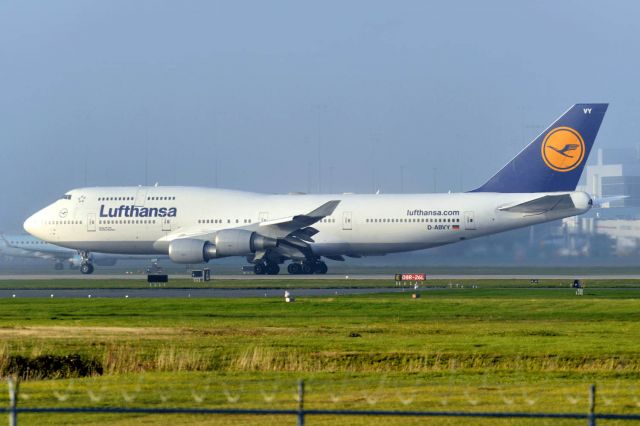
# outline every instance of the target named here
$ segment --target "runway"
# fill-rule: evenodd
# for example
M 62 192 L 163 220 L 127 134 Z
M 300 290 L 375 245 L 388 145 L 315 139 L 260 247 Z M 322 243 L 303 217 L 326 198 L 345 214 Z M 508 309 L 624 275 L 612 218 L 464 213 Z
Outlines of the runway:
M 640 274 L 577 274 L 573 275 L 567 274 L 437 274 L 433 275 L 427 274 L 427 280 L 519 280 L 542 279 L 567 280 L 580 279 L 586 280 L 593 279 L 619 279 L 640 280 Z M 212 280 L 262 280 L 266 281 L 273 280 L 383 280 L 394 281 L 394 274 L 352 274 L 298 275 L 281 274 L 277 275 L 231 274 L 212 275 Z M 84 275 L 79 274 L 0 274 L 0 281 L 17 280 L 120 280 L 146 280 L 146 275 L 122 274 L 102 274 Z M 169 275 L 169 280 L 191 280 L 190 275 Z
M 6 289 L 0 290 L 0 299 L 9 298 L 70 298 L 74 299 L 105 298 L 259 298 L 264 297 L 273 298 L 277 297 L 284 298 L 285 289 L 182 289 L 162 288 L 140 289 L 103 289 Z M 294 297 L 323 296 L 327 297 L 345 295 L 351 295 L 412 292 L 408 289 L 394 288 L 350 288 L 348 289 L 291 289 L 287 291 Z

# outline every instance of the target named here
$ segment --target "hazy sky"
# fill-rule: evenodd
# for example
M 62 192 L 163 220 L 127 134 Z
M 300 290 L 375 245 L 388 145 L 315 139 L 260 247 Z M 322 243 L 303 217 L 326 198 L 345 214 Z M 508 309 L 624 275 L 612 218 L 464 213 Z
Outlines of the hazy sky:
M 638 2 L 568 1 L 321 1 L 86 1 L 0 1 L 0 192 L 0 230 L 19 230 L 25 217 L 73 187 L 103 185 L 171 184 L 213 186 L 267 192 L 374 192 L 423 192 L 473 189 L 493 174 L 549 123 L 575 102 L 611 102 L 595 147 L 634 145 L 639 142 L 639 102 L 640 38 L 637 24 L 640 8 Z

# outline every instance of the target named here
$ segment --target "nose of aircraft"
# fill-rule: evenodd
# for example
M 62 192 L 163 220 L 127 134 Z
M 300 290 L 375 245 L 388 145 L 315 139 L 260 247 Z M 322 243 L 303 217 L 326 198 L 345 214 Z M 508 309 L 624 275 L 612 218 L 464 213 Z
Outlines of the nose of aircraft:
M 39 231 L 38 212 L 32 215 L 24 221 L 23 226 L 24 230 L 30 234 L 35 236 L 37 237 L 39 233 Z

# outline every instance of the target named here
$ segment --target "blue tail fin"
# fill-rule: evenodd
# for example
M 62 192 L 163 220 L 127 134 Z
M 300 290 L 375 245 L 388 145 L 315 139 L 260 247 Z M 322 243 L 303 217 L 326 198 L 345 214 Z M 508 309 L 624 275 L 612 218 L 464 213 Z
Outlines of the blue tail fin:
M 471 192 L 490 192 L 513 193 L 571 191 L 575 190 L 605 114 L 608 104 L 575 104 L 526 147 L 512 160 L 482 186 Z

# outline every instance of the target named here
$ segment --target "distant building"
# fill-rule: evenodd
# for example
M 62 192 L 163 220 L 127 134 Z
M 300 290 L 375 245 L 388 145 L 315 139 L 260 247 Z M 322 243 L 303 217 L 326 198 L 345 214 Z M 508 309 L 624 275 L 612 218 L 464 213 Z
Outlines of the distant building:
M 603 252 L 594 249 L 597 244 L 612 245 L 609 249 L 614 251 L 613 255 L 621 256 L 637 254 L 640 247 L 640 146 L 633 148 L 598 149 L 595 156 L 595 162 L 587 165 L 583 173 L 583 177 L 577 189 L 590 193 L 593 197 L 602 198 L 620 196 L 627 196 L 628 198 L 612 201 L 603 205 L 602 208 L 595 208 L 585 215 L 564 219 L 562 223 L 562 230 L 557 230 L 556 235 L 564 235 L 564 240 L 577 252 L 580 247 L 587 249 L 585 254 L 594 256 L 595 252 Z M 577 240 L 582 242 L 576 244 Z
M 596 197 L 607 197 L 625 195 L 630 198 L 610 202 L 610 207 L 640 207 L 640 146 L 632 148 L 597 149 L 595 163 L 587 164 L 583 173 L 583 177 L 577 189 L 587 192 Z

